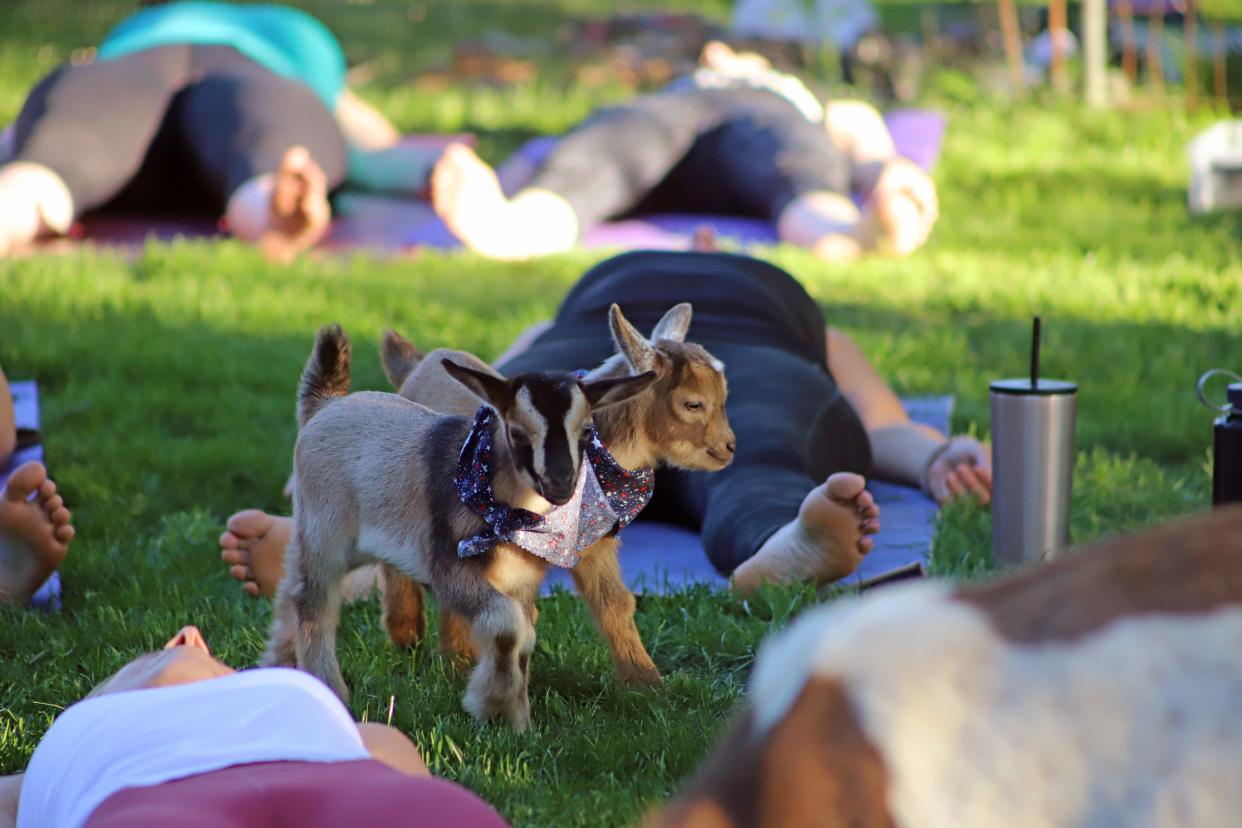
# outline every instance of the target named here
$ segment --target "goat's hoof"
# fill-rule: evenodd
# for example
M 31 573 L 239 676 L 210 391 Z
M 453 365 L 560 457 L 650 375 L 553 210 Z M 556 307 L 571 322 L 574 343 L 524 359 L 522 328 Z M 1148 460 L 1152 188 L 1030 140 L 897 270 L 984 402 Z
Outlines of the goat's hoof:
M 389 641 L 397 648 L 403 650 L 411 649 L 425 637 L 425 622 L 420 618 L 417 623 L 386 623 Z
M 463 699 L 463 707 L 476 721 L 483 723 L 499 717 L 507 720 L 515 732 L 525 732 L 530 726 L 530 709 L 528 696 L 524 692 L 515 698 L 502 696 L 486 697 L 479 693 L 468 692 Z
M 659 685 L 662 681 L 662 676 L 654 663 L 649 662 L 645 664 L 630 664 L 619 667 L 619 675 L 621 682 L 629 686 L 652 686 Z

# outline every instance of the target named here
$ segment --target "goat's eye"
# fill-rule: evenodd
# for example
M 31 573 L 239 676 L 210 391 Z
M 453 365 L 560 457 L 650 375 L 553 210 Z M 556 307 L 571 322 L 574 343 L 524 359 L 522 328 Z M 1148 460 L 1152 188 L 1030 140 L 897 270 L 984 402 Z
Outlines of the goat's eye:
M 524 432 L 514 429 L 510 429 L 510 438 L 513 443 L 520 445 L 529 445 L 529 437 Z
M 700 411 L 704 408 L 703 403 L 695 400 L 689 400 L 683 403 L 686 410 L 695 412 Z

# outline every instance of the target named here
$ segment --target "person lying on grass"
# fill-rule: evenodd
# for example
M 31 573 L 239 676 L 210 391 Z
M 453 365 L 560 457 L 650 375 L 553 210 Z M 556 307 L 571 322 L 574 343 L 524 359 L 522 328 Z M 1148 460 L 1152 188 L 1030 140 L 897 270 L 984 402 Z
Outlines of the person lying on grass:
M 0 554 L 0 604 L 24 606 L 64 559 L 75 533 L 70 514 L 42 462 L 32 461 L 20 465 L 6 480 L 0 475 Z M 16 448 L 17 438 L 12 395 L 4 372 L 0 367 L 0 471 L 7 467 Z
M 714 252 L 639 252 L 620 255 L 596 265 L 571 288 L 553 321 L 524 332 L 495 366 L 505 375 L 544 370 L 574 370 L 598 365 L 614 352 L 606 317 L 613 302 L 623 303 L 627 316 L 641 330 L 650 330 L 671 306 L 690 301 L 695 311 L 687 337 L 724 362 L 729 389 L 727 413 L 737 439 L 737 452 L 731 466 L 715 474 L 660 470 L 653 500 L 640 519 L 672 520 L 699 531 L 710 560 L 741 591 L 751 591 L 762 582 L 832 582 L 853 572 L 871 548 L 880 524 L 879 508 L 865 488 L 865 473 L 922 488 L 940 502 L 965 495 L 989 502 L 991 479 L 989 448 L 970 437 L 949 438 L 932 428 L 912 422 L 895 394 L 849 337 L 834 328 L 825 329 L 821 309 L 792 276 L 773 265 L 750 257 Z M 270 595 L 278 582 L 292 521 L 254 510 L 233 514 L 221 539 L 222 557 L 248 593 Z M 688 408 L 685 419 L 692 424 L 695 412 Z
M 237 671 L 212 657 L 200 630 L 187 625 L 160 650 L 139 656 L 58 716 L 36 748 L 24 774 L 0 777 L 0 827 L 121 828 L 289 826 L 334 828 L 341 825 L 504 826 L 506 822 L 472 793 L 450 782 L 432 779 L 415 745 L 397 729 L 375 723 L 356 723 L 341 702 L 321 682 L 303 672 L 278 668 Z
M 922 169 L 898 155 L 887 127 L 876 109 L 858 101 L 821 101 L 796 79 L 774 71 L 764 58 L 713 41 L 703 49 L 699 71 L 661 91 L 601 110 L 561 138 L 524 187 L 509 199 L 495 172 L 468 147 L 456 144 L 447 149 L 432 174 L 433 205 L 446 224 L 467 247 L 487 257 L 519 259 L 569 250 L 595 224 L 629 213 L 674 212 L 726 213 L 771 220 L 782 240 L 811 250 L 826 261 L 847 261 L 871 252 L 904 257 L 924 245 L 939 215 L 935 184 Z M 850 197 L 855 190 L 866 198 L 861 212 Z
M 241 239 L 260 245 L 272 260 L 288 261 L 325 234 L 330 218 L 329 193 L 347 181 L 362 188 L 412 193 L 424 189 L 435 154 L 400 146 L 397 129 L 345 87 L 345 59 L 339 43 L 319 21 L 294 7 L 249 6 L 210 2 L 181 2 L 144 9 L 120 23 L 104 40 L 91 63 L 58 67 L 31 90 L 12 132 L 7 153 L 0 145 L 0 202 L 0 255 L 24 247 L 41 235 L 66 233 L 74 219 L 97 208 L 119 207 L 138 212 L 224 216 L 228 230 Z

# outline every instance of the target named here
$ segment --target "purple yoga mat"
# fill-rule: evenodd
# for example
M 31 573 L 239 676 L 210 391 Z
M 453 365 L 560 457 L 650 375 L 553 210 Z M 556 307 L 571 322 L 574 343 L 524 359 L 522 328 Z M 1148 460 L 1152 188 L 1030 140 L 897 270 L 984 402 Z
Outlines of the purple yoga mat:
M 37 384 L 32 381 L 19 381 L 10 383 L 10 390 L 13 396 L 16 425 L 18 429 L 29 429 L 37 431 L 40 427 L 40 410 Z M 54 572 L 30 601 L 31 608 L 52 611 L 59 610 L 61 605 L 61 588 L 59 572 Z M 7 464 L 0 468 L 0 485 L 4 484 L 15 469 L 24 463 L 31 461 L 44 461 L 44 452 L 41 443 L 17 451 Z
M 604 247 L 630 249 L 687 249 L 697 228 L 707 225 L 719 236 L 744 244 L 776 244 L 779 240 L 775 228 L 770 222 L 758 219 L 706 214 L 656 214 L 610 222 L 591 229 L 582 240 L 583 247 Z M 886 114 L 885 119 L 898 152 L 929 172 L 940 155 L 946 123 L 944 117 L 938 113 L 922 110 L 896 110 Z M 514 158 L 501 167 L 499 174 L 507 192 L 515 192 L 555 146 L 556 138 L 542 137 L 533 139 L 521 148 Z M 437 227 L 421 228 L 417 236 L 419 243 L 440 247 L 442 238 L 452 238 L 442 224 Z

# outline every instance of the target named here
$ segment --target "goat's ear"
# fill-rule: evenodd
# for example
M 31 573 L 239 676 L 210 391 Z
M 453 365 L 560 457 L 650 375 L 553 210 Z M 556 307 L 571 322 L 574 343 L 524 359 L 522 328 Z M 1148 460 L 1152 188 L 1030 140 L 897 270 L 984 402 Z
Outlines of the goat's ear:
M 584 383 L 582 387 L 593 411 L 609 407 L 629 399 L 643 392 L 655 381 L 657 376 L 655 372 L 649 371 L 637 376 L 602 380 Z
M 693 307 L 689 302 L 683 302 L 670 309 L 656 325 L 650 337 L 650 341 L 654 343 L 662 339 L 677 342 L 684 342 L 692 320 Z
M 445 358 L 440 363 L 450 375 L 484 401 L 490 404 L 500 412 L 506 412 L 513 405 L 514 395 L 508 381 L 492 374 L 466 367 Z
M 635 375 L 652 370 L 655 363 L 655 352 L 649 343 L 623 315 L 618 305 L 614 303 L 610 306 L 609 317 L 610 329 L 617 348 Z
M 424 355 L 408 340 L 394 330 L 389 329 L 384 331 L 381 352 L 383 368 L 387 377 L 394 388 L 399 391 L 405 380 L 417 367 Z

